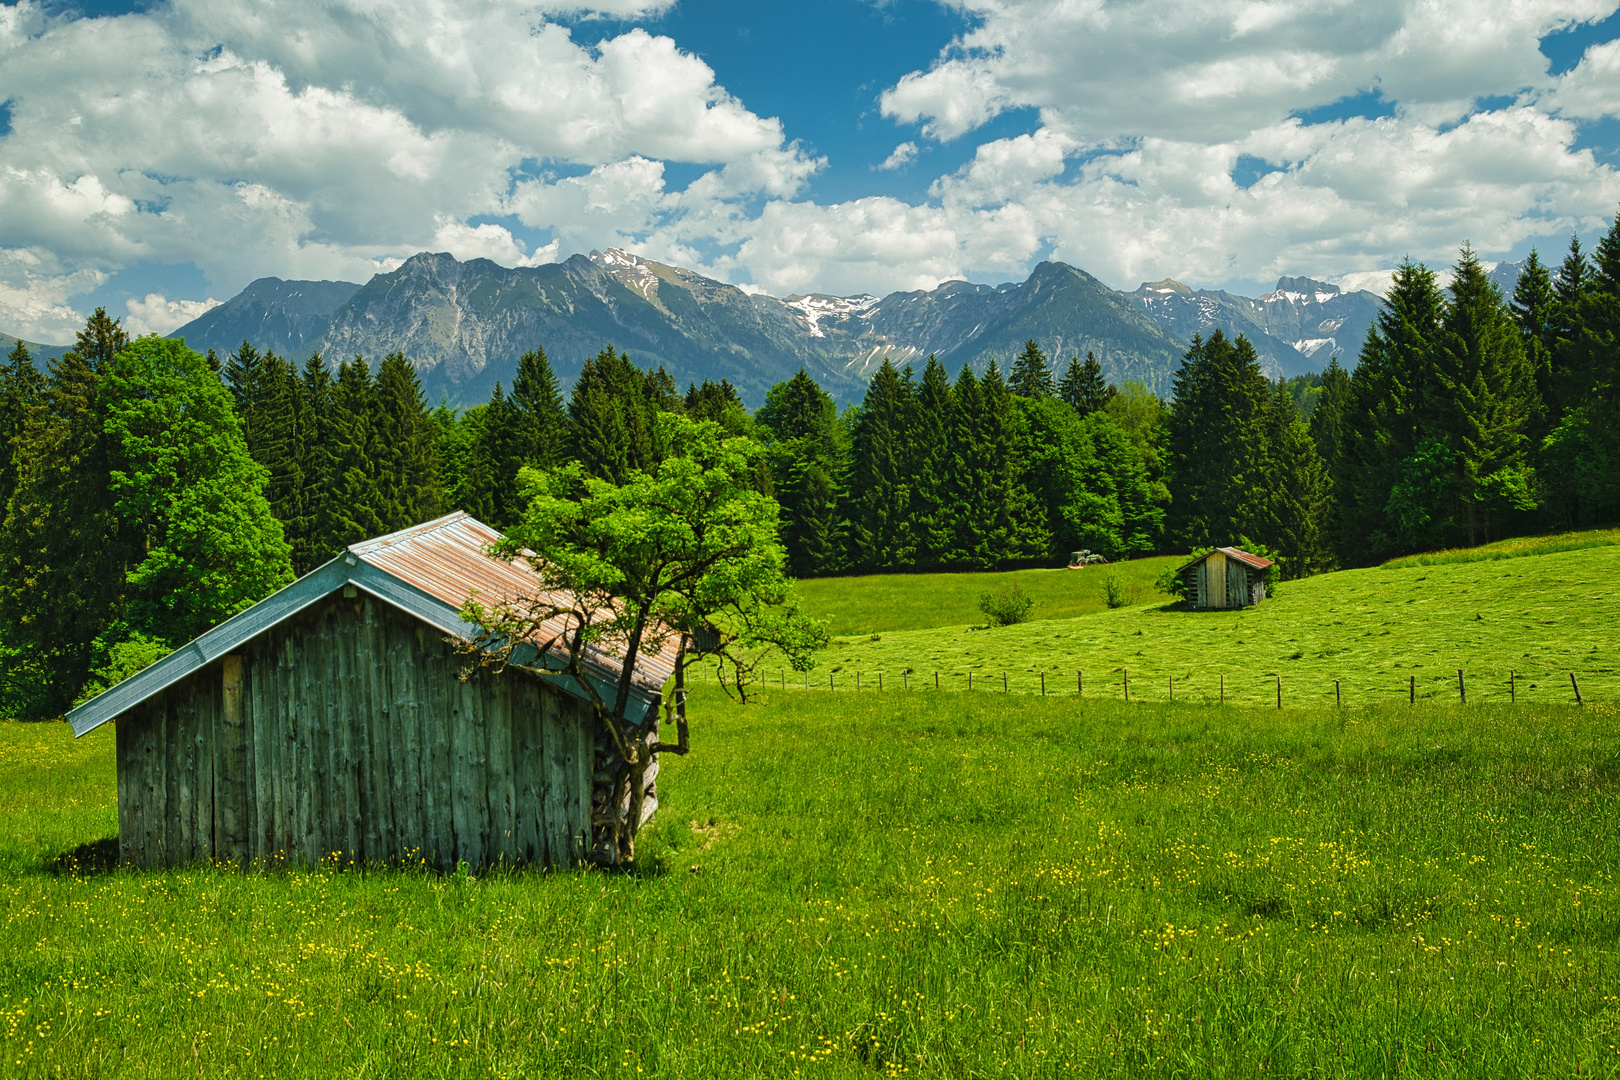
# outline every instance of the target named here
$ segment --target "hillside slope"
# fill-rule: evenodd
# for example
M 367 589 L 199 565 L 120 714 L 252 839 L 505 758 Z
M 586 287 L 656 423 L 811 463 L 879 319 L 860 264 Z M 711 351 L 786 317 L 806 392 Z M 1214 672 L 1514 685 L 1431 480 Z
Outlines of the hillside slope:
M 1224 675 L 1228 699 L 1253 704 L 1273 699 L 1280 674 L 1286 699 L 1300 704 L 1333 700 L 1334 680 L 1341 680 L 1347 704 L 1404 701 L 1412 676 L 1419 698 L 1457 701 L 1457 669 L 1465 669 L 1470 702 L 1509 700 L 1509 672 L 1518 673 L 1520 700 L 1572 701 L 1569 672 L 1577 672 L 1583 692 L 1593 699 L 1620 700 L 1620 587 L 1620 546 L 1612 545 L 1495 560 L 1383 567 L 1334 573 L 1285 584 L 1277 597 L 1240 612 L 1187 612 L 1153 604 L 1098 614 L 985 630 L 970 627 L 886 632 L 878 640 L 843 638 L 822 660 L 833 671 L 943 671 L 948 685 L 965 686 L 967 671 L 976 672 L 975 688 L 1000 687 L 1000 674 L 1010 672 L 1014 689 L 1032 690 L 1037 672 L 1047 671 L 1066 692 L 1074 687 L 1077 669 L 1086 671 L 1088 696 L 1123 697 L 1124 670 L 1129 669 L 1133 698 L 1164 700 L 1174 676 L 1177 698 L 1216 700 Z

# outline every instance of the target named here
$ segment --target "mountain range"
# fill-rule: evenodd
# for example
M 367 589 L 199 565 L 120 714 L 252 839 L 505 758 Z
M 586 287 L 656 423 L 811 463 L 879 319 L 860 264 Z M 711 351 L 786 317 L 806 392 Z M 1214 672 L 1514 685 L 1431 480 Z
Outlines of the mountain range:
M 1083 270 L 1060 262 L 1041 262 L 1024 282 L 987 285 L 951 280 L 931 290 L 872 296 L 792 295 L 780 298 L 749 292 L 690 271 L 612 249 L 536 267 L 507 268 L 482 258 L 464 262 L 444 253 L 421 253 L 367 282 L 256 280 L 236 296 L 174 332 L 194 348 L 225 354 L 245 340 L 296 359 L 318 351 L 333 361 L 359 354 L 373 360 L 399 350 L 415 364 L 429 398 L 466 406 L 486 400 L 495 382 L 509 383 L 521 353 L 543 345 L 565 387 L 573 382 L 585 360 L 610 342 L 644 366 L 664 366 L 679 383 L 728 378 L 751 405 L 802 366 L 839 401 L 857 401 L 882 358 L 918 365 L 932 353 L 954 374 L 965 363 L 981 373 L 994 358 L 1006 369 L 1028 338 L 1038 341 L 1060 375 L 1069 358 L 1095 352 L 1109 380 L 1137 379 L 1166 395 L 1179 360 L 1194 334 L 1246 334 L 1271 377 L 1321 370 L 1334 355 L 1349 367 L 1381 305 L 1378 296 L 1301 277 L 1283 277 L 1272 292 L 1256 297 L 1189 287 L 1173 280 L 1145 283 L 1131 293 L 1114 290 Z M 1492 274 L 1509 290 L 1519 265 L 1503 263 Z

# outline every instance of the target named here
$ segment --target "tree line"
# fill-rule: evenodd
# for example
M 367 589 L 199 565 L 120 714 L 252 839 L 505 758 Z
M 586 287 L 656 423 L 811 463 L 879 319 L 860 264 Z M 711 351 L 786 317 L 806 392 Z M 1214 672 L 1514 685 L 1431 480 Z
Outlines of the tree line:
M 1050 564 L 1084 548 L 1115 558 L 1236 543 L 1275 555 L 1287 576 L 1620 517 L 1620 232 L 1613 225 L 1589 259 L 1576 241 L 1555 273 L 1532 253 L 1511 297 L 1503 297 L 1466 246 L 1445 290 L 1429 267 L 1405 261 L 1351 373 L 1334 360 L 1321 375 L 1270 383 L 1245 337 L 1195 337 L 1164 403 L 1139 383 L 1109 386 L 1094 355 L 1056 366 L 1032 340 L 1008 367 L 949 374 L 933 356 L 919 370 L 882 361 L 859 403 L 842 408 L 803 370 L 773 387 L 752 414 L 728 381 L 678 386 L 663 368 L 643 369 L 610 346 L 589 360 L 565 396 L 542 348 L 523 355 L 511 384 L 471 409 L 429 404 L 408 358 L 292 361 L 246 343 L 223 359 L 156 338 L 131 339 L 98 308 L 68 354 L 39 371 L 20 342 L 0 373 L 0 712 L 56 716 L 81 695 L 147 663 L 357 541 L 462 509 L 502 529 L 521 518 L 518 469 L 579 463 L 584 473 L 622 484 L 664 458 L 658 414 L 679 412 L 762 444 L 745 483 L 775 500 L 791 571 L 797 575 Z

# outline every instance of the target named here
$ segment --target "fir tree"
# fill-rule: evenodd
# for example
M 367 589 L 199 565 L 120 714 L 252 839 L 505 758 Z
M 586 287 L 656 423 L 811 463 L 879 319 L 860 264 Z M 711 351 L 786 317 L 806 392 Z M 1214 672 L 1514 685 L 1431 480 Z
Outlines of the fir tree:
M 774 385 L 754 418 L 768 442 L 768 460 L 782 515 L 782 537 L 793 573 L 801 576 L 828 572 L 841 567 L 844 548 L 839 507 L 841 503 L 841 477 L 844 466 L 843 434 L 835 403 L 802 368 L 790 380 Z
M 1231 342 L 1219 328 L 1207 340 L 1196 336 L 1174 378 L 1174 397 L 1168 420 L 1168 439 L 1171 504 L 1168 524 L 1173 541 L 1187 549 L 1238 543 L 1241 537 L 1259 537 L 1262 511 L 1259 501 L 1269 483 L 1266 431 L 1272 389 L 1260 370 L 1255 351 L 1244 335 Z
M 649 470 L 660 458 L 654 417 L 661 407 L 678 402 L 671 380 L 664 371 L 643 372 L 610 345 L 585 363 L 568 402 L 573 455 L 588 473 L 617 484 L 625 483 L 632 472 Z
M 1455 503 L 1454 518 L 1462 530 L 1459 537 L 1471 546 L 1491 537 L 1493 523 L 1503 515 L 1534 509 L 1533 478 L 1527 466 L 1525 432 L 1536 407 L 1535 381 L 1519 330 L 1501 295 L 1467 245 L 1456 266 L 1448 304 L 1433 354 L 1431 389 L 1419 412 L 1422 432 L 1441 441 L 1457 464 L 1449 492 Z M 1425 508 L 1410 507 L 1409 515 Z
M 1072 358 L 1058 392 L 1059 396 L 1083 416 L 1104 409 L 1118 390 L 1105 383 L 1100 363 L 1092 352 L 1088 350 L 1084 364 L 1077 358 Z
M 39 673 L 42 692 L 29 719 L 62 714 L 71 705 L 89 675 L 95 656 L 94 641 L 122 615 L 125 569 L 136 560 L 136 538 L 123 528 L 114 509 L 101 373 L 129 343 L 119 323 L 97 307 L 70 351 L 49 364 L 38 406 L 28 412 L 15 442 L 16 480 L 0 531 L 0 619 L 8 648 L 23 650 Z
M 910 433 L 911 469 L 911 504 L 910 523 L 915 560 L 919 567 L 932 568 L 946 563 L 955 533 L 955 526 L 949 515 L 948 480 L 950 465 L 949 427 L 951 411 L 951 389 L 946 369 L 930 354 L 917 390 Z
M 297 400 L 302 423 L 302 437 L 297 441 L 298 467 L 303 486 L 296 520 L 284 523 L 292 548 L 295 571 L 303 574 L 336 556 L 345 542 L 337 523 L 338 512 L 334 504 L 339 497 L 340 479 L 337 464 L 333 406 L 334 382 L 330 369 L 319 353 L 313 353 L 304 363 L 300 375 Z
M 0 369 L 0 520 L 4 515 L 4 509 L 16 485 L 18 469 L 16 442 L 22 435 L 25 421 L 40 402 L 43 388 L 43 380 L 25 343 L 19 339 L 6 360 L 4 369 Z
M 377 459 L 375 472 L 379 498 L 377 509 L 385 531 L 396 531 L 438 517 L 443 509 L 437 435 L 415 369 L 401 352 L 390 353 L 379 366 L 374 393 L 375 406 L 373 446 Z
M 1267 445 L 1271 453 L 1262 497 L 1264 510 L 1259 536 L 1278 556 L 1284 577 L 1298 578 L 1323 567 L 1327 555 L 1326 528 L 1331 510 L 1328 474 L 1312 432 L 1300 415 L 1285 380 L 1279 380 L 1273 393 L 1267 424 Z
M 1361 349 L 1359 361 L 1351 380 L 1352 395 L 1345 435 L 1332 483 L 1338 511 L 1333 538 L 1340 563 L 1365 566 L 1394 554 L 1401 548 L 1387 510 L 1392 487 L 1405 461 L 1415 453 L 1424 434 L 1418 421 L 1430 388 L 1430 366 L 1445 304 L 1432 270 L 1407 260 L 1397 270 L 1384 306 Z
M 1515 284 L 1511 307 L 1536 384 L 1538 401 L 1531 427 L 1531 439 L 1538 445 L 1550 425 L 1555 425 L 1552 358 L 1557 342 L 1557 295 L 1551 276 L 1532 249 Z
M 1006 561 L 1039 557 L 1049 549 L 1051 537 L 1040 509 L 1030 490 L 1021 419 L 996 363 L 993 359 L 980 386 L 983 404 L 983 444 L 988 455 L 985 472 L 990 481 L 985 497 L 994 516 L 984 520 L 995 523 L 990 535 L 991 562 L 980 565 L 995 565 Z
M 322 547 L 335 554 L 345 546 L 389 532 L 384 518 L 385 498 L 379 481 L 376 436 L 377 397 L 375 384 L 364 358 L 357 356 L 351 361 L 340 363 L 336 379 L 332 386 L 328 428 L 331 457 L 331 474 L 321 530 Z
M 568 417 L 553 369 L 543 349 L 538 347 L 523 354 L 519 361 L 509 401 L 511 408 L 509 437 L 511 446 L 511 460 L 516 462 L 508 479 L 515 483 L 516 468 L 526 465 L 547 469 L 562 465 L 566 453 L 568 436 Z
M 848 566 L 882 570 L 911 566 L 915 548 L 911 527 L 911 450 L 908 437 L 914 405 L 914 387 L 909 377 L 903 378 L 890 361 L 885 359 L 871 380 L 854 427 L 847 510 L 849 553 Z
M 723 379 L 717 383 L 705 379 L 701 386 L 690 384 L 683 403 L 685 414 L 694 419 L 716 422 L 731 436 L 751 434 L 751 420 L 736 388 L 727 380 Z
M 1034 339 L 1029 339 L 1015 361 L 1009 381 L 1011 392 L 1023 398 L 1037 399 L 1054 396 L 1055 390 L 1048 358 Z

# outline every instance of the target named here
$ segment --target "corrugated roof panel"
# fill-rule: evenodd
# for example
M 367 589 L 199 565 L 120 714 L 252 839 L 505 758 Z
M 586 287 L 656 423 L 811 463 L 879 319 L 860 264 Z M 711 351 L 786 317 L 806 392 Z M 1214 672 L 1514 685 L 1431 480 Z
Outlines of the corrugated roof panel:
M 474 595 L 486 606 L 542 597 L 536 592 L 537 580 L 523 560 L 503 561 L 484 554 L 487 547 L 501 539 L 499 532 L 460 511 L 445 517 L 349 547 L 349 551 L 364 561 L 459 609 Z M 669 640 L 660 653 L 642 653 L 637 660 L 634 686 L 643 693 L 656 696 L 673 673 L 679 641 Z M 615 681 L 622 673 L 622 656 L 593 649 L 586 660 L 600 672 Z M 537 645 L 566 631 L 569 620 L 560 616 L 546 622 L 534 640 Z

